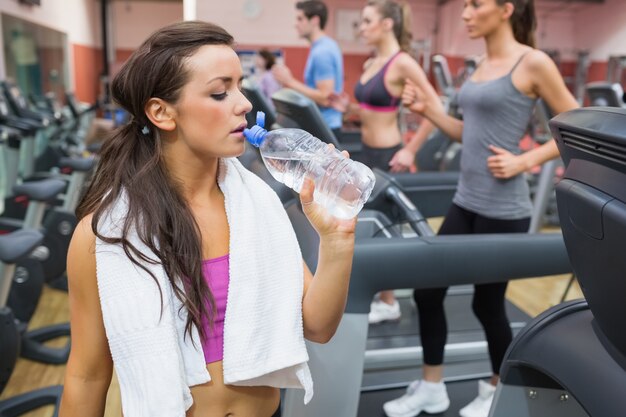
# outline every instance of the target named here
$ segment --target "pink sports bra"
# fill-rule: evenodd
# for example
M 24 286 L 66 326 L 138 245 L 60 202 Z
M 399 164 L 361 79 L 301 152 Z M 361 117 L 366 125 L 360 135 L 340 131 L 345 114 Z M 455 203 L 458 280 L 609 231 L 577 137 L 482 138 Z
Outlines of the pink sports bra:
M 224 323 L 228 293 L 229 279 L 229 254 L 223 256 L 203 261 L 202 268 L 203 275 L 213 295 L 215 301 L 217 313 L 214 317 L 214 324 L 212 329 L 205 317 L 202 321 L 203 327 L 207 336 L 202 342 L 202 346 L 206 363 L 210 363 L 223 360 L 223 345 Z

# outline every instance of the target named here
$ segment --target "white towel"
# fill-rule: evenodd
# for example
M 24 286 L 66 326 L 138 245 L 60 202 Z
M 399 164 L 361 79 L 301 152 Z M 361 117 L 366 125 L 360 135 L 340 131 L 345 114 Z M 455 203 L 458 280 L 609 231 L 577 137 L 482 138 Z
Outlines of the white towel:
M 313 394 L 313 384 L 307 363 L 308 357 L 303 335 L 302 311 L 303 269 L 301 252 L 289 220 L 276 194 L 259 178 L 244 168 L 235 157 L 220 160 L 218 183 L 224 195 L 230 233 L 230 278 L 224 328 L 223 379 L 226 384 L 252 386 L 270 386 L 282 388 L 301 388 L 305 390 L 305 403 L 309 402 Z M 97 278 L 106 333 L 120 385 L 123 410 L 125 417 L 183 417 L 193 401 L 188 387 L 210 381 L 197 329 L 193 328 L 192 337 L 183 337 L 187 313 L 184 309 L 177 315 L 182 303 L 175 296 L 162 265 L 144 264 L 156 276 L 163 293 L 163 313 L 162 317 L 159 291 L 152 278 L 128 259 L 120 245 L 111 245 L 97 238 L 96 245 Z M 101 219 L 98 226 L 102 236 L 119 237 L 127 209 L 127 197 L 124 193 Z M 153 260 L 157 257 L 140 241 L 133 228 L 128 237 L 129 241 Z

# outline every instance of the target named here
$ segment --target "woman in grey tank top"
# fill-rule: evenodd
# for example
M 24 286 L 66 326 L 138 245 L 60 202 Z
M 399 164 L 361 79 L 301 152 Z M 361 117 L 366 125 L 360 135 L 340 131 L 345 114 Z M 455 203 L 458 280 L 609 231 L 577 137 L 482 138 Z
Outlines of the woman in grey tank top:
M 533 0 L 465 0 L 462 16 L 471 39 L 484 38 L 486 46 L 486 55 L 471 78 L 465 82 L 459 93 L 459 103 L 463 111 L 463 121 L 450 117 L 416 87 L 407 82 L 403 95 L 403 103 L 411 110 L 424 116 L 453 139 L 463 143 L 460 181 L 451 207 L 440 230 L 440 234 L 508 233 L 524 233 L 528 230 L 531 206 L 528 188 L 522 173 L 559 155 L 554 139 L 526 153 L 520 153 L 519 143 L 525 133 L 537 99 L 543 99 L 555 114 L 578 107 L 578 103 L 567 89 L 554 63 L 546 54 L 534 48 L 535 17 Z M 412 383 L 402 397 L 384 404 L 385 413 L 390 417 L 413 417 L 422 412 L 439 413 L 447 409 L 450 403 L 443 381 L 443 355 L 447 334 L 447 329 L 443 303 L 447 288 L 430 290 L 415 290 L 414 296 L 418 309 L 424 359 L 423 380 Z M 487 417 L 499 377 L 498 372 L 506 350 L 513 337 L 504 307 L 506 283 L 475 285 L 472 309 L 484 328 L 489 348 L 493 376 L 489 382 L 479 381 L 478 397 L 460 410 L 461 417 Z

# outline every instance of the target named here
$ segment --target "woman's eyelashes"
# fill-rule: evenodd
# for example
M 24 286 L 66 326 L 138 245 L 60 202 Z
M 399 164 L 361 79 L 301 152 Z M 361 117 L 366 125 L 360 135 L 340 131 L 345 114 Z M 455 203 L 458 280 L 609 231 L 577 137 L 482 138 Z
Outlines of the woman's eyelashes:
M 219 101 L 221 101 L 225 99 L 228 95 L 228 93 L 226 92 L 221 93 L 211 94 L 211 96 L 214 100 Z
M 210 96 L 213 99 L 217 101 L 221 101 L 227 98 L 230 94 L 237 93 L 242 93 L 243 95 L 243 90 L 242 81 L 240 81 L 235 85 L 228 83 L 224 86 L 224 90 L 217 93 L 211 93 Z

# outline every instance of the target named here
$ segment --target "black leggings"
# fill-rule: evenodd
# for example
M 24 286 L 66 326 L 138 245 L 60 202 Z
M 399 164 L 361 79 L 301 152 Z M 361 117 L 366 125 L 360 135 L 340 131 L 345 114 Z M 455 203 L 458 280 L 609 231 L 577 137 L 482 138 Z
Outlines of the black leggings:
M 402 144 L 400 144 L 386 148 L 372 148 L 362 143 L 362 149 L 355 159 L 364 164 L 370 168 L 377 168 L 383 171 L 390 171 L 389 163 L 397 152 L 402 148 Z
M 505 353 L 512 340 L 512 334 L 505 309 L 505 294 L 508 282 L 476 285 L 472 305 L 472 310 L 483 326 L 488 344 L 492 370 L 494 374 L 498 374 Z M 434 366 L 443 364 L 444 349 L 447 337 L 447 325 L 443 303 L 448 288 L 415 290 L 414 297 L 418 309 L 421 339 L 425 364 Z M 531 219 L 502 220 L 484 217 L 453 204 L 449 210 L 439 231 L 439 235 L 490 233 L 527 233 Z

